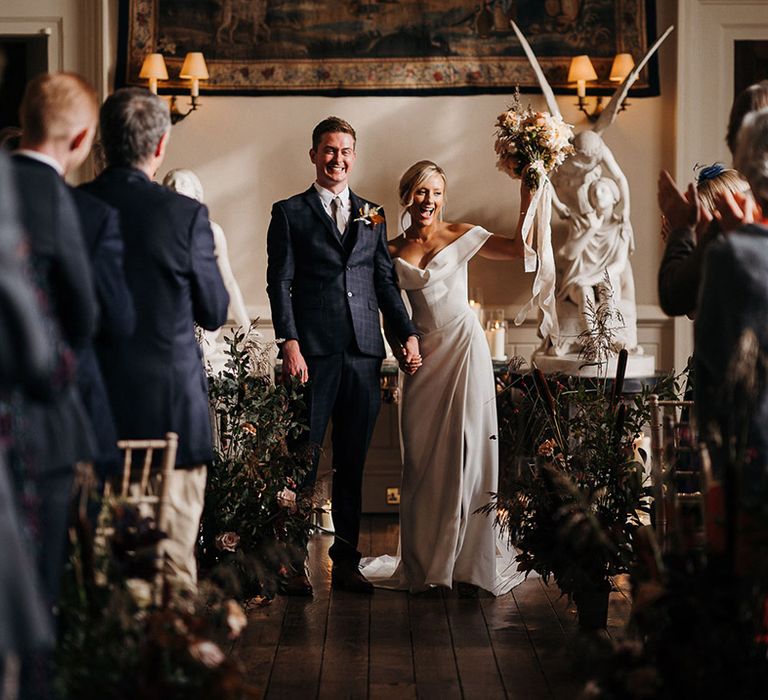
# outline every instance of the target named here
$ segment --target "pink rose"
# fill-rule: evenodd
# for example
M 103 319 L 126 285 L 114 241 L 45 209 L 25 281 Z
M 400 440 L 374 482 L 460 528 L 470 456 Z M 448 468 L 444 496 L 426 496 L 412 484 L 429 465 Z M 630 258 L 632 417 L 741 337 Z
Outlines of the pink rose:
M 215 539 L 215 546 L 221 551 L 235 552 L 240 542 L 240 537 L 237 533 L 229 531 L 231 532 L 220 533 Z

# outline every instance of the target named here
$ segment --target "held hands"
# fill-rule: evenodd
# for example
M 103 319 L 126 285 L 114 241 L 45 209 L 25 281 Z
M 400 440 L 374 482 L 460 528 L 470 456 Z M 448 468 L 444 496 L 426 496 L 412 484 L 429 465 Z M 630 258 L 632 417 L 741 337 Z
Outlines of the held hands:
M 403 372 L 407 374 L 412 375 L 417 371 L 422 364 L 422 358 L 419 352 L 419 345 L 417 336 L 409 336 L 401 350 L 401 356 L 399 360 L 400 367 Z
M 282 377 L 284 381 L 289 377 L 294 376 L 298 377 L 301 383 L 305 383 L 309 380 L 308 368 L 305 360 L 300 350 L 298 341 L 294 339 L 290 339 L 285 341 L 282 346 Z

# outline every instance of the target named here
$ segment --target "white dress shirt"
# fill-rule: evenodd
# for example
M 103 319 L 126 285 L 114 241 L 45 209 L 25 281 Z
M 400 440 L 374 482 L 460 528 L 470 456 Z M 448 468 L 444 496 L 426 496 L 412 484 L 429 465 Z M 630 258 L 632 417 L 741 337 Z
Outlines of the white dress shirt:
M 316 182 L 313 185 L 319 196 L 324 209 L 333 222 L 335 221 L 332 203 L 337 196 L 341 202 L 341 219 L 344 225 L 340 229 L 342 236 L 347 226 L 351 213 L 350 192 L 348 186 L 341 192 L 336 194 L 324 188 Z
M 51 157 L 38 151 L 26 149 L 18 149 L 12 153 L 16 155 L 21 155 L 45 164 L 53 168 L 61 177 L 65 174 L 61 165 L 58 161 Z

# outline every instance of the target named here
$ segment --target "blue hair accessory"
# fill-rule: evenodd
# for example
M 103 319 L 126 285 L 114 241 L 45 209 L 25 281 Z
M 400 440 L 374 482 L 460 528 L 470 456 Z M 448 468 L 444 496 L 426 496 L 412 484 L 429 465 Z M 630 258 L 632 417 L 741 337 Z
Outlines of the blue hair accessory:
M 700 166 L 697 164 L 694 169 L 698 170 L 697 177 L 697 185 L 705 181 L 711 180 L 719 176 L 728 168 L 723 164 L 718 162 L 708 166 Z

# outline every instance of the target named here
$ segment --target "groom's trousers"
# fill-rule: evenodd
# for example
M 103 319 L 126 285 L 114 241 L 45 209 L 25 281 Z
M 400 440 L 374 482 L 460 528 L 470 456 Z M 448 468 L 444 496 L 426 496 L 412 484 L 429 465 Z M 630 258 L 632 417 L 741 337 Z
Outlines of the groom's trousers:
M 312 471 L 306 485 L 311 487 L 315 483 L 320 450 L 329 421 L 333 424 L 331 436 L 333 477 L 332 492 L 332 514 L 336 538 L 328 553 L 335 564 L 358 566 L 361 555 L 357 548 L 358 544 L 362 501 L 362 484 L 364 463 L 380 408 L 380 371 L 382 359 L 349 349 L 339 354 L 306 357 L 309 373 L 307 404 L 310 430 L 309 439 L 317 448 L 314 458 Z

